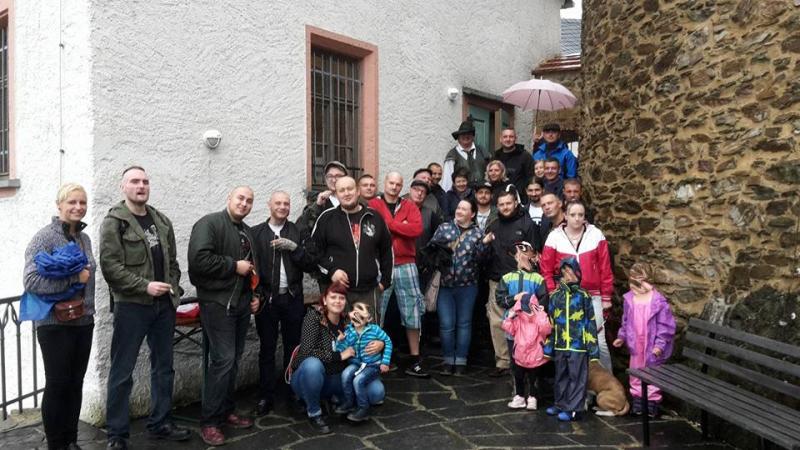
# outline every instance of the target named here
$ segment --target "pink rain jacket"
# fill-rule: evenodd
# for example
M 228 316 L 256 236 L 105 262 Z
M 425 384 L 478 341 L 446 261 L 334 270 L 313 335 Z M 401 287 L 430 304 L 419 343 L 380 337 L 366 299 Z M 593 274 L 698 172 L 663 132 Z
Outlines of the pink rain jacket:
M 520 301 L 516 302 L 512 308 L 515 313 L 513 317 L 505 319 L 502 324 L 502 329 L 514 338 L 513 355 L 514 361 L 517 365 L 527 368 L 535 368 L 547 362 L 543 350 L 543 343 L 552 330 L 552 325 L 546 311 L 540 311 L 535 308 L 539 303 L 533 294 L 530 299 L 531 313 L 525 313 L 521 308 Z

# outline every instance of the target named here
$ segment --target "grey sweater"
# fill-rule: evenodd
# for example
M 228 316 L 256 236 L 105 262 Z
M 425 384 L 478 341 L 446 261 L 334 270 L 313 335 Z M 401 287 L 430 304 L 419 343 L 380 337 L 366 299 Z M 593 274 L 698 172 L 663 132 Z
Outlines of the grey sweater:
M 66 291 L 70 285 L 78 282 L 78 275 L 60 279 L 48 278 L 39 275 L 34 259 L 35 255 L 41 251 L 50 253 L 54 250 L 67 244 L 70 240 L 65 229 L 65 225 L 58 217 L 54 217 L 51 223 L 40 230 L 34 235 L 25 252 L 24 283 L 25 291 L 37 294 L 53 294 Z M 90 267 L 90 277 L 86 284 L 84 295 L 84 317 L 68 322 L 60 322 L 55 318 L 53 310 L 45 319 L 36 322 L 36 326 L 55 325 L 78 326 L 92 324 L 95 311 L 94 304 L 96 264 L 92 252 L 91 241 L 87 234 L 80 232 L 79 238 L 76 242 L 82 249 L 88 258 Z

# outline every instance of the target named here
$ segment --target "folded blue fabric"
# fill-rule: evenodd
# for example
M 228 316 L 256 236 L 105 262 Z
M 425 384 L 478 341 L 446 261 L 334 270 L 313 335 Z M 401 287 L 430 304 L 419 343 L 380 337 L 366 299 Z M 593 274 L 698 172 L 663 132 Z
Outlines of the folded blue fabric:
M 88 263 L 88 259 L 78 245 L 72 241 L 65 245 L 54 250 L 52 254 L 41 251 L 35 255 L 34 260 L 37 266 L 37 272 L 45 278 L 60 279 L 72 276 L 83 270 Z M 30 320 L 42 320 L 47 317 L 55 303 L 73 298 L 85 289 L 85 283 L 73 283 L 66 291 L 53 294 L 35 294 L 27 291 L 21 296 L 20 314 L 19 319 L 23 321 Z

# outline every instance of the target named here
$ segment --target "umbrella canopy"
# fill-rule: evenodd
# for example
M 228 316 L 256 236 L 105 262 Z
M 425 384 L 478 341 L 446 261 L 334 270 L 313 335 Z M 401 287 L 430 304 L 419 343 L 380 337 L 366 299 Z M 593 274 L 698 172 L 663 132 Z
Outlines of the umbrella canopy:
M 577 99 L 568 89 L 560 84 L 544 79 L 531 79 L 526 81 L 518 82 L 503 92 L 502 95 L 504 103 L 512 104 L 525 110 L 548 111 L 553 111 L 570 108 L 576 105 Z

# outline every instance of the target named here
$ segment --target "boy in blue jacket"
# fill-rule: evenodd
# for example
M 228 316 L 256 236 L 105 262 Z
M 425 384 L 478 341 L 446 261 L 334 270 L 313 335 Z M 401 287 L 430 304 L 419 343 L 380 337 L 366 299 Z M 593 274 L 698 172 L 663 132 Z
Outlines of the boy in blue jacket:
M 348 366 L 342 371 L 343 401 L 334 411 L 338 414 L 347 414 L 347 419 L 354 422 L 361 422 L 369 419 L 369 399 L 367 393 L 367 386 L 381 374 L 389 371 L 392 349 L 392 342 L 388 335 L 377 325 L 373 321 L 373 314 L 368 305 L 360 302 L 355 302 L 349 315 L 351 323 L 346 327 L 344 334 L 340 333 L 337 344 L 337 351 L 341 352 L 351 346 L 354 351 L 354 355 L 350 360 Z M 365 351 L 367 344 L 375 340 L 382 340 L 385 345 L 382 354 L 368 355 Z M 354 399 L 358 409 L 353 411 Z

